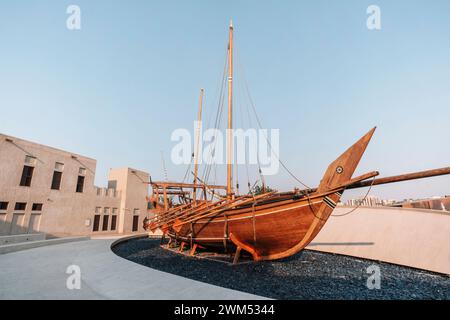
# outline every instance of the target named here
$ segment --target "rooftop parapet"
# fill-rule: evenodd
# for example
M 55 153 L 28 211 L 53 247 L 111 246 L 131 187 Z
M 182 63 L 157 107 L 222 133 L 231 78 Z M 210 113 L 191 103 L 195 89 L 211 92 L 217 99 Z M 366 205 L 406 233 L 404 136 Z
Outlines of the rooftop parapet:
M 120 191 L 115 190 L 117 189 L 109 188 L 95 187 L 96 193 L 97 196 L 110 197 L 115 198 L 120 197 Z

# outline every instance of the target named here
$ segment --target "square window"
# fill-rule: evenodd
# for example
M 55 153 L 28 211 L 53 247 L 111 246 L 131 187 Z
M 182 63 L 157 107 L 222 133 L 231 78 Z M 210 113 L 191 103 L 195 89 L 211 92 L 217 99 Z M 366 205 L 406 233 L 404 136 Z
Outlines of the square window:
M 6 202 L 2 201 L 1 203 L 0 201 L 0 210 L 7 210 L 8 204 L 8 202 Z
M 32 207 L 32 211 L 42 211 L 42 207 L 44 205 L 41 203 L 33 203 Z
M 135 214 L 133 215 L 139 215 L 140 211 L 139 209 L 134 209 L 133 213 Z
M 95 213 L 100 213 L 101 211 L 101 207 L 96 207 L 95 209 Z
M 106 207 L 104 209 L 104 214 L 109 214 L 109 209 L 110 208 Z
M 112 208 L 112 212 L 113 214 L 117 214 L 118 210 L 117 208 Z
M 82 167 L 80 167 L 79 170 L 79 175 L 85 175 L 86 173 L 86 168 Z
M 108 183 L 108 189 L 116 189 L 117 187 L 117 180 L 109 180 Z
M 62 172 L 64 169 L 64 164 L 60 162 L 56 162 L 55 165 L 55 170 L 58 171 Z
M 24 202 L 17 202 L 16 201 L 14 210 L 17 210 L 22 211 L 26 209 L 26 203 Z

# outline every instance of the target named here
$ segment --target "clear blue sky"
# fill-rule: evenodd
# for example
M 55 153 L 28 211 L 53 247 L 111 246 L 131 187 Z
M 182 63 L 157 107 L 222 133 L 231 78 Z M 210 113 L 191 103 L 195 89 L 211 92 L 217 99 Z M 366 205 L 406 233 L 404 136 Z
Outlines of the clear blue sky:
M 129 166 L 149 171 L 155 180 L 162 178 L 160 149 L 165 153 L 169 179 L 182 178 L 185 168 L 172 165 L 169 158 L 171 148 L 170 133 L 180 127 L 191 128 L 196 112 L 199 87 L 205 87 L 207 96 L 207 110 L 211 110 L 223 66 L 229 18 L 233 18 L 236 35 L 236 48 L 264 127 L 281 129 L 281 156 L 292 170 L 310 185 L 317 185 L 329 163 L 372 126 L 377 125 L 378 129 L 358 169 L 357 174 L 373 170 L 389 175 L 450 165 L 450 1 L 382 1 L 378 0 L 306 1 L 203 1 L 199 0 L 169 1 L 21 1 L 0 2 L 0 132 L 16 136 L 89 156 L 98 160 L 96 183 L 104 185 L 109 167 Z M 375 188 L 371 194 L 387 198 L 421 197 L 450 194 L 450 176 Z M 82 30 L 70 32 L 66 27 L 66 7 L 71 4 L 80 5 L 82 12 Z M 366 27 L 366 8 L 371 4 L 380 5 L 382 17 L 382 31 L 369 31 Z M 283 172 L 267 179 L 269 184 L 280 189 L 292 188 L 296 183 Z M 360 190 L 349 194 L 355 196 L 364 192 Z

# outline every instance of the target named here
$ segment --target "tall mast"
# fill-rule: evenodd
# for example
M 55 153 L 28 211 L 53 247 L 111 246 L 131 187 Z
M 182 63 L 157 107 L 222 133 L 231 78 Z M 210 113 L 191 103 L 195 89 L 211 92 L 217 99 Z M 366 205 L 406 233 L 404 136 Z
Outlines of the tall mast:
M 228 84 L 228 121 L 227 144 L 227 197 L 232 199 L 232 166 L 233 152 L 232 127 L 233 129 L 232 120 L 232 108 L 233 70 L 233 26 L 232 21 L 230 21 L 229 32 L 228 58 L 229 65 Z
M 193 201 L 195 205 L 197 201 L 196 184 L 197 186 L 198 169 L 199 149 L 200 133 L 200 129 L 202 117 L 202 109 L 204 90 L 203 87 L 200 91 L 199 105 L 198 116 L 197 138 L 196 145 L 194 149 L 194 178 L 193 185 L 194 183 L 193 192 Z

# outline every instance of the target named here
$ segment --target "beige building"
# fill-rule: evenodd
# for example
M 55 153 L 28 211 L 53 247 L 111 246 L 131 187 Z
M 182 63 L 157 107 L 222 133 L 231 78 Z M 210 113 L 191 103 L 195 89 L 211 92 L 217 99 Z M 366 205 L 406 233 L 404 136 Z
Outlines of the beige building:
M 450 211 L 450 196 L 447 196 L 443 197 L 436 197 L 428 199 L 410 200 L 403 202 L 401 206 L 405 208 L 413 208 L 426 209 L 437 210 Z
M 90 235 L 102 233 L 122 233 L 142 232 L 142 222 L 147 213 L 147 201 L 149 174 L 145 172 L 128 168 L 110 169 L 107 189 L 94 186 L 96 160 L 83 156 L 9 136 L 0 134 L 0 235 L 43 232 L 49 236 Z

